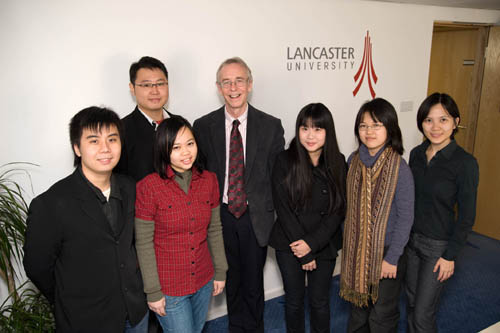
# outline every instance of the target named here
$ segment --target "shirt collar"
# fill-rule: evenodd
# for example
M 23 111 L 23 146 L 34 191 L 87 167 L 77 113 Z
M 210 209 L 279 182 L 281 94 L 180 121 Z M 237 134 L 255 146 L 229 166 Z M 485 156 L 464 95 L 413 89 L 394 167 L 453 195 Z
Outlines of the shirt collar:
M 242 124 L 247 120 L 248 116 L 248 104 L 247 102 L 245 111 L 237 118 L 233 118 L 228 112 L 226 107 L 224 107 L 224 113 L 226 121 L 226 124 L 228 121 L 231 125 L 232 124 L 234 120 L 238 119 L 240 122 L 240 124 Z
M 436 155 L 438 154 L 443 156 L 447 159 L 450 160 L 457 147 L 457 143 L 456 142 L 453 138 L 448 145 L 447 145 L 436 153 Z M 425 155 L 426 151 L 430 144 L 431 144 L 429 140 L 426 139 L 421 145 L 421 152 L 424 156 L 426 159 Z
M 154 120 L 151 118 L 144 112 L 138 107 L 137 108 L 143 116 L 147 119 L 150 124 L 152 124 Z M 169 117 L 168 114 L 164 108 L 163 107 L 162 113 L 163 111 L 163 119 L 167 119 Z
M 82 177 L 86 183 L 97 197 L 101 203 L 105 203 L 108 201 L 100 189 L 93 185 L 86 177 L 83 172 L 81 165 L 78 168 L 79 173 Z M 110 198 L 112 197 L 118 199 L 118 200 L 122 200 L 119 189 L 116 182 L 116 177 L 113 173 L 111 176 L 110 183 L 111 190 L 110 194 Z
M 173 180 L 176 174 L 176 173 L 169 164 L 167 167 L 167 173 L 166 171 L 167 178 Z M 194 166 L 193 166 L 189 172 L 192 172 L 192 179 L 196 179 L 200 177 L 201 174 L 198 169 Z

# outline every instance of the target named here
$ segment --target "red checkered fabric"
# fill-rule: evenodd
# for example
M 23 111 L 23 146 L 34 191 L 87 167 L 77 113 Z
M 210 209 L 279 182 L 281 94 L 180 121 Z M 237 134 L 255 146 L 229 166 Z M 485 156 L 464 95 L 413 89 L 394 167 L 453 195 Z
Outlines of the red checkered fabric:
M 168 179 L 161 179 L 157 173 L 151 174 L 146 177 L 137 184 L 136 207 L 136 218 L 155 222 L 154 243 L 158 274 L 163 294 L 171 296 L 184 296 L 195 292 L 213 278 L 214 272 L 213 266 L 207 243 L 207 230 L 211 216 L 211 210 L 219 205 L 219 192 L 216 174 L 206 171 L 201 174 L 194 168 L 191 182 L 187 195 L 180 187 L 174 179 L 174 173 L 170 167 L 167 171 Z

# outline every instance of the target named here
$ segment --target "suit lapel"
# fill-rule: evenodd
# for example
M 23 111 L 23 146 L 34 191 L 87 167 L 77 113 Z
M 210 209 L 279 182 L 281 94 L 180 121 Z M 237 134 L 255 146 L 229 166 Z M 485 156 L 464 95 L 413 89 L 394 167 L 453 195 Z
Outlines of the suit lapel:
M 80 174 L 77 169 L 73 174 L 73 180 L 75 184 L 74 188 L 75 196 L 79 198 L 81 207 L 83 211 L 89 218 L 89 222 L 94 224 L 97 227 L 111 236 L 114 234 L 109 223 L 101 208 L 95 195 Z
M 224 107 L 223 107 L 217 111 L 214 120 L 211 124 L 210 129 L 211 133 L 210 137 L 213 138 L 213 145 L 216 157 L 217 158 L 218 174 L 222 175 L 220 179 L 224 179 L 226 160 L 226 149 L 225 124 Z
M 247 132 L 246 137 L 246 147 L 245 170 L 245 183 L 248 183 L 251 172 L 251 170 L 257 154 L 258 144 L 258 122 L 257 115 L 254 108 L 249 104 L 248 105 Z

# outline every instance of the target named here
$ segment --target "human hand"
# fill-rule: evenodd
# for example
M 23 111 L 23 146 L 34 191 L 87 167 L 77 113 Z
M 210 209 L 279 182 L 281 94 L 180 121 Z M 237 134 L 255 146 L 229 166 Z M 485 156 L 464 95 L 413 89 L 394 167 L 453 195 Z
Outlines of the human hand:
M 393 279 L 396 278 L 397 272 L 397 265 L 393 265 L 384 260 L 382 261 L 381 274 L 381 279 L 385 278 L 389 278 Z
M 218 281 L 214 280 L 214 286 L 212 296 L 216 296 L 222 293 L 223 290 L 225 286 L 225 281 Z
M 162 297 L 159 301 L 153 302 L 148 302 L 148 307 L 154 312 L 161 316 L 165 316 L 166 314 L 165 309 L 166 305 L 165 301 L 165 297 Z
M 434 267 L 433 272 L 437 272 L 439 268 L 439 272 L 437 280 L 441 282 L 443 282 L 450 278 L 454 273 L 454 261 L 450 261 L 446 260 L 441 257 L 440 257 L 436 263 Z
M 315 259 L 314 261 L 313 259 L 312 261 L 306 264 L 302 265 L 302 269 L 307 271 L 311 271 L 317 268 L 316 263 Z
M 289 245 L 293 253 L 296 257 L 301 258 L 308 254 L 311 250 L 309 246 L 304 240 L 300 239 L 300 240 L 293 242 Z

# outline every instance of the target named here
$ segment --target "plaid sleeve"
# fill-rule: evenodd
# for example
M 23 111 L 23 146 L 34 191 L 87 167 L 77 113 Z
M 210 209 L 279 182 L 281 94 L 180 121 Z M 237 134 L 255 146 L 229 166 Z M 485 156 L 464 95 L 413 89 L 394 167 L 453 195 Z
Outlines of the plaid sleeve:
M 210 199 L 211 208 L 214 208 L 219 206 L 220 202 L 219 203 L 220 198 L 218 181 L 216 176 L 215 173 L 210 173 L 211 178 Z
M 149 176 L 137 183 L 136 188 L 135 217 L 142 220 L 153 221 L 156 211 L 156 206 L 153 193 L 154 191 L 154 186 L 150 180 Z

